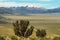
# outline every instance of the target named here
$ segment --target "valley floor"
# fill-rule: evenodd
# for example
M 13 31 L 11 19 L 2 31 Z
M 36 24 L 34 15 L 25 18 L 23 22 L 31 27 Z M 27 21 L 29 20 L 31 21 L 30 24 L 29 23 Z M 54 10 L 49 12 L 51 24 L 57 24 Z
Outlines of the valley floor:
M 35 16 L 3 16 L 7 19 L 11 19 L 7 21 L 10 21 L 8 22 L 12 22 L 11 23 L 16 21 L 17 20 L 26 19 L 24 20 L 29 20 L 30 21 L 30 25 L 33 25 L 36 29 L 40 28 L 38 29 L 46 29 L 47 33 L 47 36 L 50 37 L 51 36 L 52 37 L 56 36 L 60 36 L 60 16 L 40 16 L 42 15 L 38 16 L 34 15 Z M 13 26 L 12 24 L 5 24 L 7 25 L 3 24 L 0 24 L 0 35 L 4 35 L 2 34 L 7 35 L 14 35 Z

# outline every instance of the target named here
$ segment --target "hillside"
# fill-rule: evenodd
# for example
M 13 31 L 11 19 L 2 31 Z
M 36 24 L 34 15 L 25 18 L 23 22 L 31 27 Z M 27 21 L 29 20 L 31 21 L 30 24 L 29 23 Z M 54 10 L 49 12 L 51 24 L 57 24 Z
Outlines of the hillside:
M 6 18 L 0 15 L 0 24 L 4 24 L 8 23 Z

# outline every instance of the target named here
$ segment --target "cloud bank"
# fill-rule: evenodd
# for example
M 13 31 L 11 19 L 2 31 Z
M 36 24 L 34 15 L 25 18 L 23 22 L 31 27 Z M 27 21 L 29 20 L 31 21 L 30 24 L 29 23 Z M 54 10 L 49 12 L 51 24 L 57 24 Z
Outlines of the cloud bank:
M 33 7 L 42 7 L 42 5 L 40 4 L 36 4 L 26 3 L 22 3 L 10 2 L 0 2 L 0 7 L 19 7 L 23 6 L 26 7 L 24 6 Z

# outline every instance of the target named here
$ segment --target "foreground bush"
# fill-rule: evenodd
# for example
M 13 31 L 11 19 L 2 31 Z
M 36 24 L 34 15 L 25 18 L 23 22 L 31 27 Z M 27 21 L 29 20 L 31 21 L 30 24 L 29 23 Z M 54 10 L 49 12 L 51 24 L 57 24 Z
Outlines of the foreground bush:
M 0 40 L 25 40 L 23 39 L 22 38 L 15 36 L 0 36 Z M 60 40 L 60 37 L 54 37 L 53 39 L 44 37 L 38 37 L 40 38 L 34 37 L 29 37 L 28 40 Z M 24 39 L 26 40 L 28 39 Z
M 2 36 L 0 36 L 0 40 L 4 40 L 6 39 Z
M 51 40 L 53 39 L 49 38 L 43 37 L 45 38 L 40 38 L 40 40 Z
M 15 36 L 11 36 L 11 40 L 17 40 L 19 39 Z
M 56 37 L 54 38 L 52 39 L 54 40 L 60 40 L 60 37 Z
M 17 22 L 13 23 L 15 35 L 18 35 L 16 36 L 27 38 L 31 35 L 32 35 L 32 34 L 34 27 L 32 26 L 29 28 L 28 29 L 29 24 L 30 24 L 28 20 L 22 20 L 18 21 L 15 21 Z
M 36 38 L 28 38 L 31 40 L 39 40 Z
M 42 30 L 37 29 L 36 34 L 37 37 L 45 37 L 46 36 L 46 32 L 43 28 Z

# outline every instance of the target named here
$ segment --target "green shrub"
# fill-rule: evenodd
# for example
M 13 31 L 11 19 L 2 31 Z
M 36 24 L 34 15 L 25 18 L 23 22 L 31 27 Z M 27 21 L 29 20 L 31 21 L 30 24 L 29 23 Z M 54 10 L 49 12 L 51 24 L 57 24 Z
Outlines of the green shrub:
M 6 39 L 2 36 L 0 36 L 0 40 L 4 40 Z
M 19 39 L 15 36 L 11 36 L 11 40 L 17 40 Z
M 46 32 L 43 28 L 42 30 L 37 29 L 36 34 L 37 37 L 45 37 L 46 36 Z
M 40 38 L 40 40 L 51 40 L 53 39 L 49 38 L 43 37 L 45 38 Z
M 38 40 L 35 38 L 28 38 L 31 40 Z
M 60 40 L 60 37 L 56 37 L 54 38 L 52 39 L 54 40 Z

